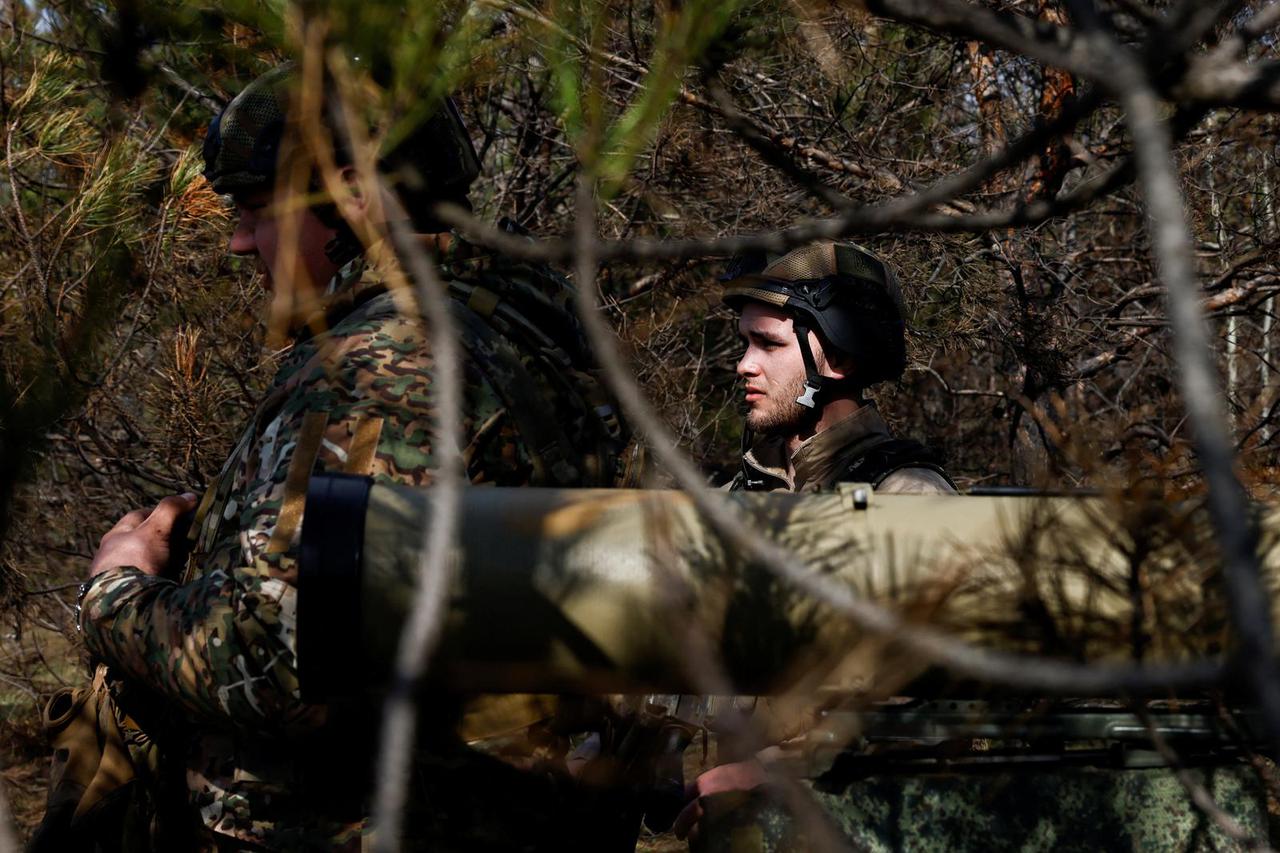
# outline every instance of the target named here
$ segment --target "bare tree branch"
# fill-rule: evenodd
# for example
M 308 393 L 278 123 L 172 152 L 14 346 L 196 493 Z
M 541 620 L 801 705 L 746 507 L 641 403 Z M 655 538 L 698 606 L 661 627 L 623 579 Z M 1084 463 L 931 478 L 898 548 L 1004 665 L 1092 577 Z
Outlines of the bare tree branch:
M 1261 580 L 1257 531 L 1251 520 L 1247 497 L 1234 472 L 1234 449 L 1221 414 L 1226 407 L 1220 392 L 1207 329 L 1200 303 L 1190 234 L 1183 215 L 1183 201 L 1173 163 L 1171 142 L 1166 125 L 1160 121 L 1160 102 L 1140 64 L 1099 28 L 1087 33 L 1098 60 L 1110 67 L 1109 84 L 1125 108 L 1126 121 L 1133 137 L 1139 176 L 1146 204 L 1158 266 L 1166 284 L 1174 351 L 1194 444 L 1209 488 L 1209 509 L 1223 554 L 1225 586 L 1240 646 L 1237 652 L 1246 676 L 1258 700 L 1274 744 L 1280 745 L 1280 680 L 1274 657 L 1269 597 Z
M 172 85 L 189 96 L 193 97 L 213 115 L 220 113 L 224 105 L 212 96 L 187 81 L 171 67 L 164 63 L 158 63 L 156 67 L 164 78 Z
M 400 217 L 393 217 L 391 227 L 393 241 L 417 287 L 418 300 L 430 325 L 434 367 L 432 379 L 438 407 L 433 454 L 437 467 L 433 476 L 431 524 L 425 532 L 417 590 L 401 639 L 391 688 L 386 699 L 378 762 L 379 771 L 373 821 L 378 830 L 375 848 L 381 851 L 400 850 L 403 811 L 408 793 L 417 715 L 415 696 L 440 635 L 453 574 L 449 553 L 458 529 L 462 479 L 461 434 L 461 380 L 459 347 L 449 308 L 449 297 L 434 265 Z
M 949 38 L 967 38 L 1027 56 L 1044 64 L 1061 68 L 1085 79 L 1094 79 L 1098 73 L 1098 68 L 1089 52 L 1081 43 L 1074 32 L 1066 27 L 1046 25 L 1031 17 L 1008 12 L 998 12 L 959 0 L 866 0 L 866 8 L 875 14 L 927 28 Z
M 1097 99 L 1088 94 L 1052 122 L 1032 130 L 991 156 L 918 192 L 875 205 L 853 208 L 833 218 L 808 220 L 779 231 L 701 239 L 666 240 L 645 238 L 599 242 L 596 255 L 601 262 L 626 260 L 651 261 L 726 256 L 753 248 L 780 252 L 819 239 L 832 239 L 862 232 L 875 232 L 903 226 L 934 230 L 974 231 L 1017 224 L 1022 219 L 1046 218 L 1059 212 L 1052 202 L 1036 202 L 1006 214 L 978 214 L 964 217 L 925 213 L 929 208 L 953 202 L 957 197 L 980 186 L 993 175 L 1038 154 L 1046 141 L 1068 130 L 1100 105 Z M 511 235 L 456 206 L 442 204 L 438 209 L 439 218 L 463 231 L 469 238 L 522 261 L 565 262 L 576 257 L 571 241 L 561 239 L 531 240 Z M 1070 204 L 1082 204 L 1096 197 L 1092 188 L 1075 194 Z

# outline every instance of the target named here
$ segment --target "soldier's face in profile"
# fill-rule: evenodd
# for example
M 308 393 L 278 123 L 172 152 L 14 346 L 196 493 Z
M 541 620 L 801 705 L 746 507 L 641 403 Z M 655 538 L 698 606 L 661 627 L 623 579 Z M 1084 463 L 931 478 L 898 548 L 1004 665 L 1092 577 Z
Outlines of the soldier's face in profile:
M 783 434 L 795 431 L 809 414 L 809 410 L 794 402 L 803 392 L 805 373 L 803 360 L 790 315 L 765 303 L 747 302 L 739 319 L 739 334 L 747 347 L 737 364 L 736 373 L 745 380 L 745 400 L 748 406 L 747 426 L 761 434 Z M 820 341 L 814 333 L 810 332 L 810 344 L 819 372 L 828 372 Z
M 266 289 L 272 290 L 279 281 L 287 278 L 290 285 L 304 293 L 314 293 L 327 284 L 338 269 L 325 254 L 325 246 L 335 235 L 335 230 L 327 226 L 308 207 L 299 207 L 277 202 L 273 189 L 265 188 L 235 195 L 233 199 L 238 217 L 236 228 L 230 239 L 229 249 L 233 254 L 257 257 Z

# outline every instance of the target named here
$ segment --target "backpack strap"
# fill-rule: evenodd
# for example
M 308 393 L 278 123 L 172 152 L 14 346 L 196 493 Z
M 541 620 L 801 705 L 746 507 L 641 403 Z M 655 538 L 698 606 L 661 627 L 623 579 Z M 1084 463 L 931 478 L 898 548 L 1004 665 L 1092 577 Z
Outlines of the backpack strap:
M 930 470 L 940 475 L 955 489 L 955 485 L 942 466 L 938 455 L 915 439 L 899 439 L 880 434 L 862 443 L 851 459 L 829 483 L 825 484 L 828 488 L 839 482 L 859 482 L 870 483 L 877 488 L 894 472 L 908 468 Z
M 744 425 L 741 441 L 739 469 L 727 487 L 727 491 L 766 491 L 770 489 L 769 481 L 761 478 L 748 462 L 748 455 L 755 442 L 755 431 Z
M 629 460 L 630 433 L 612 397 L 597 376 L 598 369 L 572 308 L 572 285 L 549 268 L 536 265 L 511 264 L 478 254 L 449 272 L 445 280 L 461 321 L 463 344 L 486 370 L 516 429 L 525 442 L 535 470 L 535 484 L 566 486 L 613 485 Z
M 538 386 L 510 341 L 501 335 L 476 314 L 460 305 L 454 316 L 460 320 L 462 343 L 477 364 L 485 365 L 492 386 L 502 400 L 509 416 L 523 439 L 534 470 L 533 484 L 545 486 L 569 486 L 577 484 L 582 472 L 581 461 L 569 438 L 560 427 L 561 420 L 548 400 L 537 393 Z

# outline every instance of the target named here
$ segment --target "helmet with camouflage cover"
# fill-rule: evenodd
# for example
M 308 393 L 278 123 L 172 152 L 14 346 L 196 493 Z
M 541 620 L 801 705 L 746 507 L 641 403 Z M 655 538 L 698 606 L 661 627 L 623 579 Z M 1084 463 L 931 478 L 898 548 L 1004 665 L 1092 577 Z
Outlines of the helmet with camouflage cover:
M 234 193 L 257 189 L 274 183 L 290 101 L 298 78 L 295 64 L 287 63 L 255 79 L 231 101 L 209 126 L 203 146 L 204 174 L 218 194 Z M 447 97 L 442 106 L 381 158 L 382 170 L 395 176 L 412 194 L 434 198 L 465 198 L 467 189 L 479 174 L 479 161 L 455 103 Z M 336 146 L 340 164 L 348 159 L 346 153 Z
M 871 252 L 851 242 L 819 241 L 782 255 L 754 252 L 734 257 L 721 279 L 724 283 L 723 301 L 739 313 L 746 302 L 759 301 L 791 314 L 806 372 L 805 392 L 795 402 L 812 410 L 817 407 L 816 394 L 838 381 L 820 374 L 808 341 L 808 330 L 818 331 L 827 346 L 852 359 L 852 373 L 842 381 L 860 391 L 875 383 L 899 378 L 905 368 L 905 325 L 901 289 L 893 270 Z

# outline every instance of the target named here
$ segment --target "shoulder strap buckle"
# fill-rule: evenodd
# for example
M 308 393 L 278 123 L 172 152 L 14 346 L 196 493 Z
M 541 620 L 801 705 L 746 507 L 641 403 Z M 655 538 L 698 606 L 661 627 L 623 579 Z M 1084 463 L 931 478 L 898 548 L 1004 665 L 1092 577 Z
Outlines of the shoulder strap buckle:
M 866 482 L 841 482 L 836 485 L 836 490 L 844 502 L 848 502 L 853 510 L 866 510 L 870 507 L 874 493 L 874 487 L 872 483 Z

